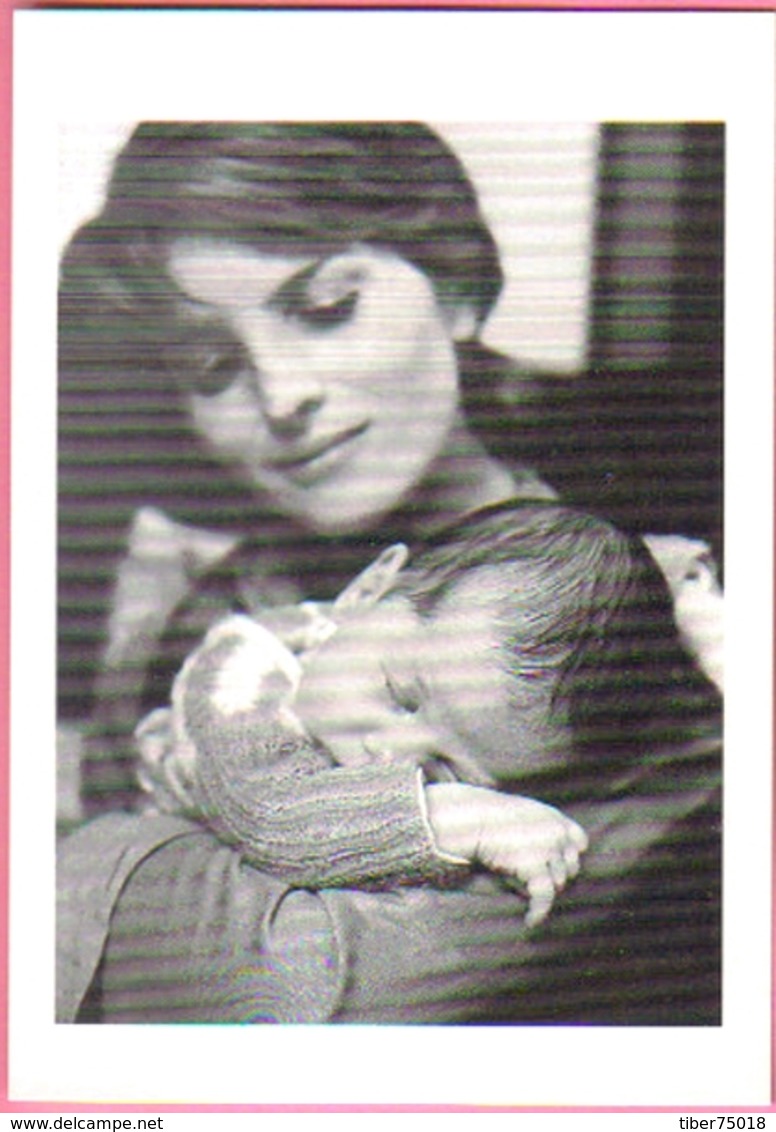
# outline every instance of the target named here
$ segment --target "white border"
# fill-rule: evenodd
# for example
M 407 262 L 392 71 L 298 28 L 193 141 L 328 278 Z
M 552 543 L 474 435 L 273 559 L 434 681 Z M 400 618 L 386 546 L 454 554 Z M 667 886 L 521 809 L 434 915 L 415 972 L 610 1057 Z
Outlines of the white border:
M 772 14 L 406 13 L 24 11 L 15 15 L 15 164 L 13 418 L 12 830 L 10 1083 L 12 1097 L 42 1100 L 243 1103 L 398 1103 L 628 1105 L 754 1105 L 769 1101 L 771 565 L 773 88 Z M 154 117 L 349 118 L 355 116 L 465 121 L 725 120 L 728 134 L 727 399 L 728 537 L 726 571 L 729 615 L 725 878 L 725 1020 L 719 1029 L 580 1030 L 552 1028 L 344 1028 L 55 1027 L 50 1020 L 53 997 L 53 896 L 54 349 L 57 122 Z

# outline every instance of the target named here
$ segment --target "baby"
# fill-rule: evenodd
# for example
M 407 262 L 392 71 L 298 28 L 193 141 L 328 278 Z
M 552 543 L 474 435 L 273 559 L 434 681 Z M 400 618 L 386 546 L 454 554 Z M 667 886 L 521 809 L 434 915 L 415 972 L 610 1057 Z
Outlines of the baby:
M 330 609 L 307 605 L 293 611 L 268 611 L 264 625 L 244 616 L 229 617 L 212 628 L 175 680 L 170 708 L 153 712 L 138 728 L 143 784 L 160 808 L 202 819 L 222 838 L 239 846 L 250 862 L 308 888 L 442 881 L 476 864 L 517 880 L 528 891 L 528 923 L 537 924 L 548 914 L 557 891 L 577 873 L 587 842 L 583 829 L 552 806 L 493 788 L 545 768 L 564 765 L 572 750 L 566 680 L 602 642 L 605 628 L 630 589 L 634 569 L 627 540 L 604 522 L 563 506 L 519 503 L 478 512 L 406 566 L 406 548 L 394 546 L 353 582 Z

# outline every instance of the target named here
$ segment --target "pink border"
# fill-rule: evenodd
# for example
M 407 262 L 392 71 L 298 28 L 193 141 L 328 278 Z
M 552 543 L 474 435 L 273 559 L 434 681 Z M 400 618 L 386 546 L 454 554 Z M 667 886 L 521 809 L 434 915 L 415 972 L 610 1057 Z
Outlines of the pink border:
M 521 1106 L 341 1104 L 315 1105 L 219 1105 L 47 1103 L 9 1100 L 8 1039 L 9 758 L 9 679 L 0 679 L 0 718 L 5 724 L 0 731 L 0 972 L 0 1113 L 235 1113 L 577 1113 L 664 1113 L 761 1114 L 776 1113 L 776 1056 L 772 1053 L 770 1106 L 691 1107 L 639 1106 L 623 1107 Z M 0 0 L 0 657 L 9 673 L 10 613 L 10 456 L 11 272 L 12 33 L 13 13 L 18 10 L 49 7 L 31 0 Z M 776 0 L 619 0 L 587 0 L 586 4 L 571 0 L 424 0 L 320 0 L 312 5 L 305 0 L 275 0 L 259 5 L 249 0 L 230 0 L 228 7 L 251 8 L 485 10 L 751 12 L 776 12 Z M 226 6 L 204 0 L 144 0 L 143 8 L 208 8 Z M 56 8 L 129 8 L 139 6 L 127 0 L 102 5 L 99 0 L 61 1 Z M 776 986 L 776 919 L 772 931 L 772 986 Z M 774 838 L 773 869 L 776 877 L 776 842 Z
M 12 78 L 12 5 L 2 0 L 0 4 L 0 659 L 5 672 L 10 672 L 9 640 L 10 636 L 10 569 L 9 550 L 10 518 L 10 397 L 11 215 Z M 3 1055 L 0 1059 L 0 1097 L 4 1102 L 8 1092 L 8 992 L 9 800 L 9 679 L 0 679 L 0 783 L 0 929 L 0 1021 Z
M 50 3 L 33 0 L 0 0 L 0 6 L 11 10 L 56 8 L 60 9 L 77 8 L 121 9 L 133 7 L 179 9 L 228 7 L 259 10 L 298 8 L 311 10 L 330 9 L 359 9 L 464 10 L 543 11 L 616 11 L 765 12 L 776 11 L 776 0 L 664 0 L 588 0 L 584 4 L 574 0 L 313 0 L 273 0 L 260 4 L 250 0 L 229 0 L 223 3 L 211 0 L 145 0 L 141 5 L 129 0 L 114 0 L 108 3 L 97 0 L 63 0 Z

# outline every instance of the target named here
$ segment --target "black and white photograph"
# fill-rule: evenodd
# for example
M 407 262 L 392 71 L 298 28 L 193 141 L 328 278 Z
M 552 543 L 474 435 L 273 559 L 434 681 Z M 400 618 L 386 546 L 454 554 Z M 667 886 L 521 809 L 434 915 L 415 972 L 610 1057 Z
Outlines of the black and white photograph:
M 262 97 L 272 80 L 258 68 L 251 98 L 128 94 L 86 113 L 77 98 L 32 120 L 56 188 L 50 190 L 40 363 L 51 398 L 18 414 L 39 423 L 46 472 L 47 614 L 43 724 L 56 753 L 28 775 L 48 776 L 46 817 L 52 905 L 44 915 L 50 964 L 26 1027 L 42 1012 L 52 1042 L 136 1067 L 130 1093 L 153 1099 L 165 1078 L 149 1051 L 179 1037 L 193 1064 L 240 1050 L 214 1100 L 277 1100 L 265 1078 L 257 1095 L 228 1091 L 246 1058 L 320 1060 L 308 1087 L 320 1089 L 333 1050 L 352 1055 L 365 1031 L 383 1048 L 422 1051 L 432 1075 L 473 1042 L 471 1081 L 453 1086 L 453 1100 L 474 1099 L 514 1061 L 579 1062 L 555 1093 L 542 1077 L 494 1086 L 494 1096 L 518 1100 L 640 1103 L 632 1076 L 614 1084 L 605 1066 L 646 1057 L 665 1070 L 654 1097 L 678 1100 L 677 1051 L 701 1048 L 735 1080 L 732 1058 L 743 1012 L 761 1036 L 769 1002 L 740 981 L 760 970 L 769 919 L 768 662 L 761 625 L 751 624 L 748 704 L 734 692 L 743 618 L 727 591 L 741 589 L 741 531 L 750 536 L 751 587 L 766 622 L 770 482 L 754 482 L 769 466 L 768 349 L 752 353 L 749 452 L 741 453 L 742 362 L 731 294 L 742 273 L 731 206 L 741 194 L 741 110 L 594 96 L 530 102 L 524 75 L 510 104 L 504 76 L 462 113 L 462 96 L 389 98 L 383 64 L 381 97 Z M 310 37 L 308 85 L 330 73 L 311 43 L 333 26 L 309 13 L 220 13 L 219 44 L 253 39 L 264 55 Z M 730 856 L 742 845 L 741 780 L 753 796 L 748 891 L 731 892 Z M 207 14 L 179 13 L 195 36 L 182 70 L 190 79 L 209 36 Z M 356 56 L 376 25 L 351 12 L 354 49 L 333 38 L 331 66 Z M 173 26 L 147 12 L 155 74 Z M 745 518 L 725 488 L 732 477 L 763 502 Z M 521 22 L 478 16 L 471 31 L 520 35 Z M 749 908 L 751 964 L 728 930 Z M 689 1098 L 714 1098 L 714 1075 L 689 1075 Z M 767 1082 L 767 1048 L 735 1087 Z M 28 16 L 29 55 L 56 29 Z M 447 13 L 454 51 L 465 55 L 464 23 Z M 434 72 L 416 43 L 411 86 Z M 77 1071 L 74 1098 L 110 1099 L 108 1076 L 86 1097 Z M 27 642 L 16 668 L 29 681 L 35 655 Z M 435 41 L 427 15 L 416 22 L 420 45 Z M 129 29 L 128 13 L 101 13 L 108 25 Z M 204 1080 L 181 1100 L 212 1100 Z M 456 54 L 439 68 L 449 94 Z M 391 40 L 401 21 L 375 14 Z M 31 202 L 18 221 L 29 243 Z
M 485 346 L 479 336 L 503 286 L 498 248 L 456 152 L 424 123 L 141 123 L 116 157 L 103 211 L 76 232 L 64 253 L 59 295 L 59 718 L 86 722 L 78 752 L 80 816 L 117 815 L 85 827 L 62 847 L 61 1021 L 150 1022 L 536 1022 L 719 1023 L 719 879 L 722 634 L 720 535 L 724 129 L 717 125 L 603 125 L 595 130 L 589 254 L 591 324 L 582 371 L 559 377 Z M 523 159 L 541 220 L 541 193 L 568 192 L 562 129 L 526 130 Z M 464 137 L 498 174 L 510 127 L 464 129 Z M 537 324 L 563 320 L 563 293 L 538 298 Z M 516 206 L 505 177 L 498 198 L 508 216 Z M 91 940 L 83 921 L 111 925 L 104 939 Z M 560 232 L 549 260 L 564 260 Z

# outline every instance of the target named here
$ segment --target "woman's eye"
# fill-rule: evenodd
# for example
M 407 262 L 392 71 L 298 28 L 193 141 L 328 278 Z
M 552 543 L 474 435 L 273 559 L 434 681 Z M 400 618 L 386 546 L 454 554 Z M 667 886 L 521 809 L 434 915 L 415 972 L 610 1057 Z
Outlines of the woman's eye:
M 308 326 L 318 329 L 327 329 L 336 327 L 345 323 L 350 320 L 355 312 L 359 296 L 358 291 L 351 291 L 333 302 L 321 303 L 302 303 L 293 310 L 294 316 Z
M 203 395 L 215 395 L 222 392 L 236 380 L 244 368 L 247 361 L 239 347 L 226 346 L 222 349 L 213 350 L 201 355 L 196 359 L 192 359 L 193 365 L 188 375 L 183 375 L 185 380 L 194 387 L 195 391 Z
M 247 360 L 243 351 L 237 343 L 226 342 L 211 344 L 182 343 L 165 350 L 165 360 L 178 382 L 190 391 L 205 396 L 213 396 L 222 392 L 232 384 L 246 368 Z

